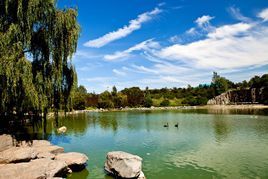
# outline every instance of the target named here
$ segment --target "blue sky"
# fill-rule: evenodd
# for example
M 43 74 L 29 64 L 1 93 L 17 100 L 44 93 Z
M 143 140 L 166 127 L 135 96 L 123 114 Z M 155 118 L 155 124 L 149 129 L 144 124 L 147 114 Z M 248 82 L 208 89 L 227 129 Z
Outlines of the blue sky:
M 195 86 L 202 84 L 210 83 L 213 71 L 217 71 L 221 75 L 226 77 L 235 82 L 246 80 L 255 75 L 261 75 L 268 72 L 268 0 L 262 0 L 190 0 L 168 0 L 164 1 L 152 0 L 112 0 L 58 0 L 58 7 L 78 7 L 78 20 L 82 29 L 76 54 L 72 58 L 78 74 L 79 83 L 85 86 L 89 92 L 100 92 L 111 89 L 114 84 L 120 90 L 126 87 L 138 86 L 142 88 L 182 87 L 189 85 Z

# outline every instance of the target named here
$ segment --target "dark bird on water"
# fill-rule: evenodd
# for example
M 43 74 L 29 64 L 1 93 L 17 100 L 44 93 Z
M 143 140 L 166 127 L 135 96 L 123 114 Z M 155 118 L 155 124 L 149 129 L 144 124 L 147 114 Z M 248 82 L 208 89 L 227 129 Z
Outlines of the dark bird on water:
M 174 126 L 178 128 L 178 123 L 174 125 Z
M 165 123 L 163 127 L 169 127 L 169 126 L 168 122 L 166 125 Z

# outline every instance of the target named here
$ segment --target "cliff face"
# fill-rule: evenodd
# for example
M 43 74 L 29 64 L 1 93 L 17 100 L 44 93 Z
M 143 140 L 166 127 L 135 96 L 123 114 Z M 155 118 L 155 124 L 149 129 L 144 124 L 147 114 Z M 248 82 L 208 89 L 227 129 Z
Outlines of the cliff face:
M 265 88 L 257 88 L 238 90 L 232 90 L 221 94 L 221 95 L 214 97 L 216 98 L 211 99 L 206 103 L 209 105 L 216 105 L 235 104 L 248 104 L 255 103 L 263 104 L 267 103 L 268 99 L 268 89 L 267 87 Z

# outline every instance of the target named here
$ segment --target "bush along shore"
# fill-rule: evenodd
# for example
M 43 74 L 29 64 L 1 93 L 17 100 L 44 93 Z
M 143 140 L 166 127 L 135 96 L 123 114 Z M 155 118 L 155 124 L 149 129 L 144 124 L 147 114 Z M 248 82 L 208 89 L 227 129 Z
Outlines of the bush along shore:
M 44 140 L 22 141 L 18 141 L 10 135 L 4 134 L 0 136 L 0 179 L 15 178 L 24 178 L 30 179 L 43 178 L 66 177 L 70 173 L 80 171 L 84 169 L 88 160 L 88 158 L 85 154 L 74 152 L 65 153 L 63 148 L 52 144 L 48 141 Z
M 92 93 L 88 93 L 85 87 L 81 85 L 74 90 L 72 104 L 74 110 L 81 110 L 93 108 L 105 109 L 130 107 L 131 108 L 138 108 L 143 107 L 147 108 L 153 106 L 166 108 L 164 107 L 179 106 L 195 106 L 206 105 L 210 99 L 214 99 L 215 97 L 226 93 L 231 95 L 227 95 L 230 99 L 230 103 L 234 104 L 249 103 L 268 104 L 268 74 L 265 74 L 260 77 L 259 76 L 255 76 L 248 81 L 244 81 L 239 83 L 235 83 L 221 76 L 214 72 L 212 79 L 210 84 L 200 84 L 199 86 L 193 87 L 189 85 L 185 88 L 179 88 L 175 87 L 173 88 L 151 89 L 147 88 L 143 90 L 137 87 L 126 88 L 120 91 L 114 86 L 111 91 L 107 90 L 99 94 Z M 228 100 L 220 100 L 227 104 Z M 213 102 L 210 104 L 218 104 L 218 102 Z

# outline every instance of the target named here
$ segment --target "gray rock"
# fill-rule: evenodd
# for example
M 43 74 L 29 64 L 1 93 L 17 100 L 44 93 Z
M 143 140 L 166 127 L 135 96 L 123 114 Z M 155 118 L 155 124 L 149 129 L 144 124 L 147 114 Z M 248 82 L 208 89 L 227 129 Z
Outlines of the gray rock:
M 19 145 L 19 146 L 24 147 L 29 147 L 33 148 L 33 149 L 37 154 L 37 158 L 47 158 L 54 159 L 56 154 L 65 152 L 64 151 L 64 148 L 54 145 L 52 145 L 49 141 L 43 140 L 34 140 L 31 142 L 22 141 Z
M 26 162 L 37 157 L 37 153 L 35 152 L 33 148 L 29 147 L 13 147 L 11 148 L 10 148 L 1 152 L 0 153 L 0 164 L 15 163 L 22 162 Z
M 41 147 L 45 146 L 49 146 L 53 145 L 48 141 L 44 140 L 34 140 L 32 141 L 20 141 L 17 145 L 17 146 L 24 147 L 38 147 L 43 146 Z
M 220 105 L 239 104 L 252 104 L 263 103 L 268 97 L 268 92 L 267 94 L 268 88 L 266 87 L 262 88 L 258 88 L 246 89 L 242 89 L 230 90 L 219 95 L 211 99 L 206 103 L 209 105 Z
M 56 146 L 47 141 L 43 140 L 23 141 L 17 142 L 9 135 L 0 135 L 0 146 L 4 148 L 0 152 L 0 179 L 5 178 L 3 179 L 9 178 L 32 179 L 63 177 L 68 173 L 72 173 L 72 170 L 76 171 L 84 169 L 86 163 L 88 159 L 86 155 L 74 152 L 66 153 L 63 154 L 64 150 L 62 147 Z M 15 141 L 16 147 L 12 146 Z
M 0 179 L 14 178 L 25 179 L 40 179 L 51 178 L 61 176 L 63 176 L 67 174 L 68 168 L 65 162 L 61 161 L 57 161 L 49 159 L 37 159 L 27 163 L 8 164 L 4 165 L 0 165 Z
M 64 148 L 57 146 L 52 145 L 50 146 L 33 146 L 33 149 L 38 153 L 36 154 L 45 153 L 57 154 L 62 153 L 64 152 Z
M 86 162 L 88 161 L 88 157 L 84 154 L 79 153 L 75 152 L 71 152 L 67 153 L 63 153 L 56 155 L 55 160 L 57 160 L 64 161 L 68 166 L 70 168 L 74 171 L 77 171 L 82 170 L 85 166 Z
M 49 152 L 42 152 L 37 154 L 37 158 L 46 158 L 53 159 L 54 161 L 55 157 L 55 154 L 53 154 Z
M 0 135 L 0 152 L 5 150 L 14 146 L 13 144 L 13 140 L 11 136 L 10 135 L 2 134 L 4 135 Z
M 115 177 L 130 178 L 137 178 L 140 176 L 144 178 L 146 178 L 145 177 L 142 171 L 142 158 L 136 155 L 132 155 L 132 154 L 120 151 L 112 151 L 114 152 L 109 152 L 107 155 L 107 159 L 105 163 L 105 169 L 108 173 L 117 176 Z

